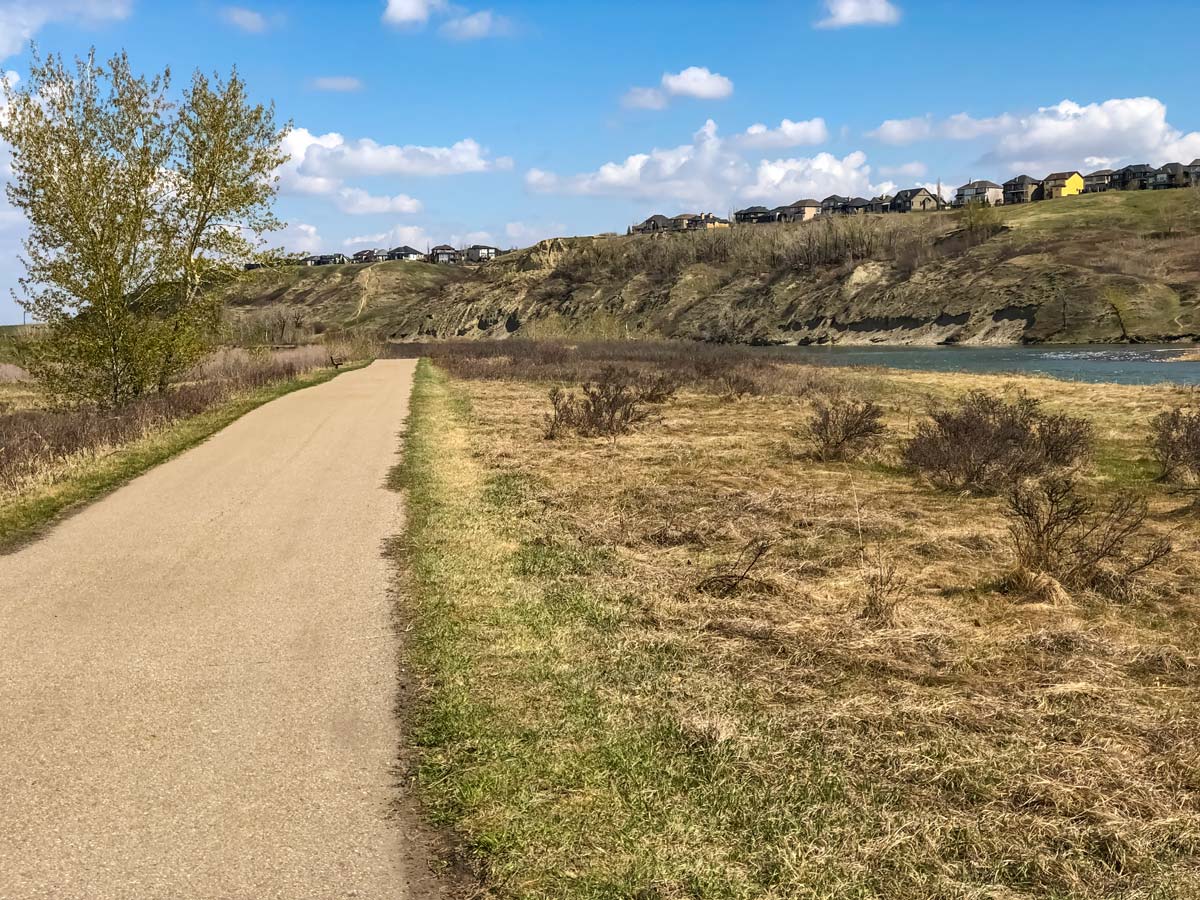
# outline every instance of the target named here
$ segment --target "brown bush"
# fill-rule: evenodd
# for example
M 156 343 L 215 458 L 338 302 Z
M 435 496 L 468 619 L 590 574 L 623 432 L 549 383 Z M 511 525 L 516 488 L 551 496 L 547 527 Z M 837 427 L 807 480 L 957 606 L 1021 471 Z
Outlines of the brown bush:
M 1131 596 L 1138 576 L 1173 551 L 1169 539 L 1148 537 L 1145 527 L 1148 513 L 1145 501 L 1126 491 L 1103 505 L 1080 495 L 1071 477 L 1053 476 L 1016 485 L 1008 494 L 1007 515 L 1020 579 L 1028 582 L 1027 573 L 1049 575 L 1065 588 L 1092 590 L 1121 600 Z M 1133 545 L 1142 545 L 1141 553 L 1133 552 Z
M 1152 451 L 1161 468 L 1160 478 L 1165 481 L 1194 481 L 1200 478 L 1200 408 L 1179 408 L 1158 414 L 1151 422 L 1152 442 Z
M 882 421 L 883 411 L 879 405 L 870 400 L 859 400 L 843 395 L 837 395 L 815 401 L 812 415 L 801 429 L 802 433 L 813 445 L 816 456 L 823 460 L 842 460 L 858 455 L 879 440 L 886 430 Z
M 551 412 L 546 418 L 546 438 L 552 440 L 568 429 L 584 437 L 608 437 L 615 443 L 618 437 L 629 433 L 638 425 L 649 419 L 652 406 L 667 402 L 676 392 L 675 380 L 667 374 L 651 375 L 613 366 L 606 366 L 595 379 L 582 383 L 582 397 L 556 387 L 550 391 Z
M 932 410 L 929 419 L 919 425 L 915 436 L 904 449 L 904 461 L 939 486 L 979 493 L 992 493 L 1010 487 L 1020 480 L 1081 463 L 1090 453 L 1093 439 L 1091 426 L 1086 420 L 1062 414 L 1045 414 L 1037 400 L 1023 395 L 1011 403 L 982 391 L 973 391 L 963 397 L 954 408 Z

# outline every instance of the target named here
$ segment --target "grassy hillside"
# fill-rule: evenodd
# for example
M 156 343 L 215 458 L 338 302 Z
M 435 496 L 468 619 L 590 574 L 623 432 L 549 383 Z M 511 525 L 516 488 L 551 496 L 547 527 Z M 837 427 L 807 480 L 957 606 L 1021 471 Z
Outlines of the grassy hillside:
M 16 359 L 16 343 L 18 339 L 31 333 L 31 326 L 13 325 L 0 325 L 0 363 L 13 363 Z
M 281 306 L 302 312 L 312 321 L 327 326 L 387 328 L 396 306 L 433 306 L 447 286 L 469 277 L 466 270 L 417 262 L 396 262 L 315 267 L 293 267 L 255 272 L 226 291 L 226 297 L 234 316 L 250 316 Z
M 783 343 L 1085 342 L 1190 339 L 1200 334 L 1200 194 L 1192 191 L 1089 195 L 1000 210 L 987 228 L 968 230 L 955 213 L 884 216 L 651 237 L 552 240 L 471 271 L 401 262 L 262 273 L 243 282 L 229 298 L 236 312 L 297 307 L 326 324 L 368 327 L 398 341 L 426 337 L 495 338 L 512 334 L 668 337 L 726 342 Z

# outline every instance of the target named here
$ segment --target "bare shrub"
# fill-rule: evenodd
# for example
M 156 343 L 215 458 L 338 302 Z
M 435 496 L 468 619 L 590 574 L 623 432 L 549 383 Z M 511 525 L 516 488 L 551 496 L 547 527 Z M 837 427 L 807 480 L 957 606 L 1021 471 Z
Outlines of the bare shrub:
M 552 439 L 569 429 L 584 437 L 608 437 L 615 444 L 618 437 L 629 433 L 651 417 L 651 407 L 667 402 L 676 392 L 676 381 L 668 374 L 650 375 L 607 365 L 595 379 L 583 383 L 580 397 L 556 387 L 550 391 L 551 413 L 547 415 L 545 437 Z
M 724 397 L 735 400 L 747 396 L 757 394 L 759 390 L 759 386 L 755 379 L 735 369 L 729 369 L 720 373 L 715 380 L 719 393 Z
M 769 592 L 774 589 L 769 583 L 752 576 L 751 573 L 770 550 L 772 545 L 771 541 L 757 537 L 746 545 L 732 565 L 702 580 L 695 588 L 698 592 L 719 597 L 729 597 L 746 587 Z
M 1133 593 L 1137 577 L 1173 551 L 1169 539 L 1146 535 L 1147 507 L 1144 500 L 1125 491 L 1104 505 L 1080 495 L 1074 481 L 1069 477 L 1053 476 L 1016 485 L 1008 494 L 1006 509 L 1018 570 L 1014 584 L 1030 583 L 1030 575 L 1049 575 L 1067 589 L 1093 590 L 1116 599 L 1128 599 Z
M 879 440 L 886 430 L 882 421 L 883 409 L 871 400 L 860 400 L 841 394 L 815 400 L 812 414 L 800 431 L 813 445 L 816 456 L 823 460 L 842 460 L 857 456 Z
M 974 391 L 964 396 L 954 408 L 932 410 L 928 420 L 920 424 L 915 435 L 904 449 L 904 461 L 939 486 L 979 493 L 994 493 L 1024 478 L 1079 464 L 1091 453 L 1093 427 L 1085 420 L 1063 414 L 1045 414 L 1037 400 L 1023 395 L 1011 402 L 982 391 Z
M 551 405 L 551 412 L 546 415 L 545 437 L 549 440 L 556 439 L 565 431 L 576 427 L 579 416 L 579 403 L 572 393 L 566 392 L 559 386 L 555 386 L 549 393 L 549 398 Z
M 1162 481 L 1195 482 L 1200 476 L 1200 407 L 1178 408 L 1158 414 L 1151 422 L 1152 444 L 1152 453 L 1162 469 L 1160 477 Z
M 881 627 L 895 625 L 897 609 L 908 599 L 908 581 L 901 573 L 895 560 L 880 544 L 869 550 L 864 547 L 860 553 L 860 573 L 865 589 L 863 605 L 857 617 L 872 626 Z

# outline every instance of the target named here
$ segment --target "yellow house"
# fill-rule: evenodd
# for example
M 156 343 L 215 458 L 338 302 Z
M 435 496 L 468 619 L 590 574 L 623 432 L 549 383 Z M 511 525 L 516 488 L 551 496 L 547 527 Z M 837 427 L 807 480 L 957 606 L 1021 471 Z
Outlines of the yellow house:
M 1084 190 L 1084 180 L 1082 174 L 1076 171 L 1050 174 L 1044 181 L 1043 190 L 1044 199 L 1052 199 L 1082 194 Z

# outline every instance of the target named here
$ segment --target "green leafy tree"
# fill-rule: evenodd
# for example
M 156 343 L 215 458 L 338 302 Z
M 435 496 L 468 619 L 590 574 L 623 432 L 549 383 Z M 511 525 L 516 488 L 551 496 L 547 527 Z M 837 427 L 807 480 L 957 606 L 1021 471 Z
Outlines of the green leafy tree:
M 252 103 L 236 70 L 227 78 L 196 75 L 178 104 L 170 101 L 170 70 L 150 79 L 134 74 L 124 53 L 98 65 L 93 52 L 69 69 L 61 57 L 36 58 L 22 90 L 3 84 L 8 116 L 0 124 L 0 137 L 14 148 L 8 200 L 29 219 L 20 302 L 33 317 L 47 325 L 42 337 L 26 346 L 26 364 L 53 394 L 67 400 L 119 405 L 153 390 L 164 390 L 210 346 L 222 318 L 213 287 L 232 278 L 260 251 L 264 234 L 281 226 L 271 212 L 284 132 L 275 125 L 273 108 Z

